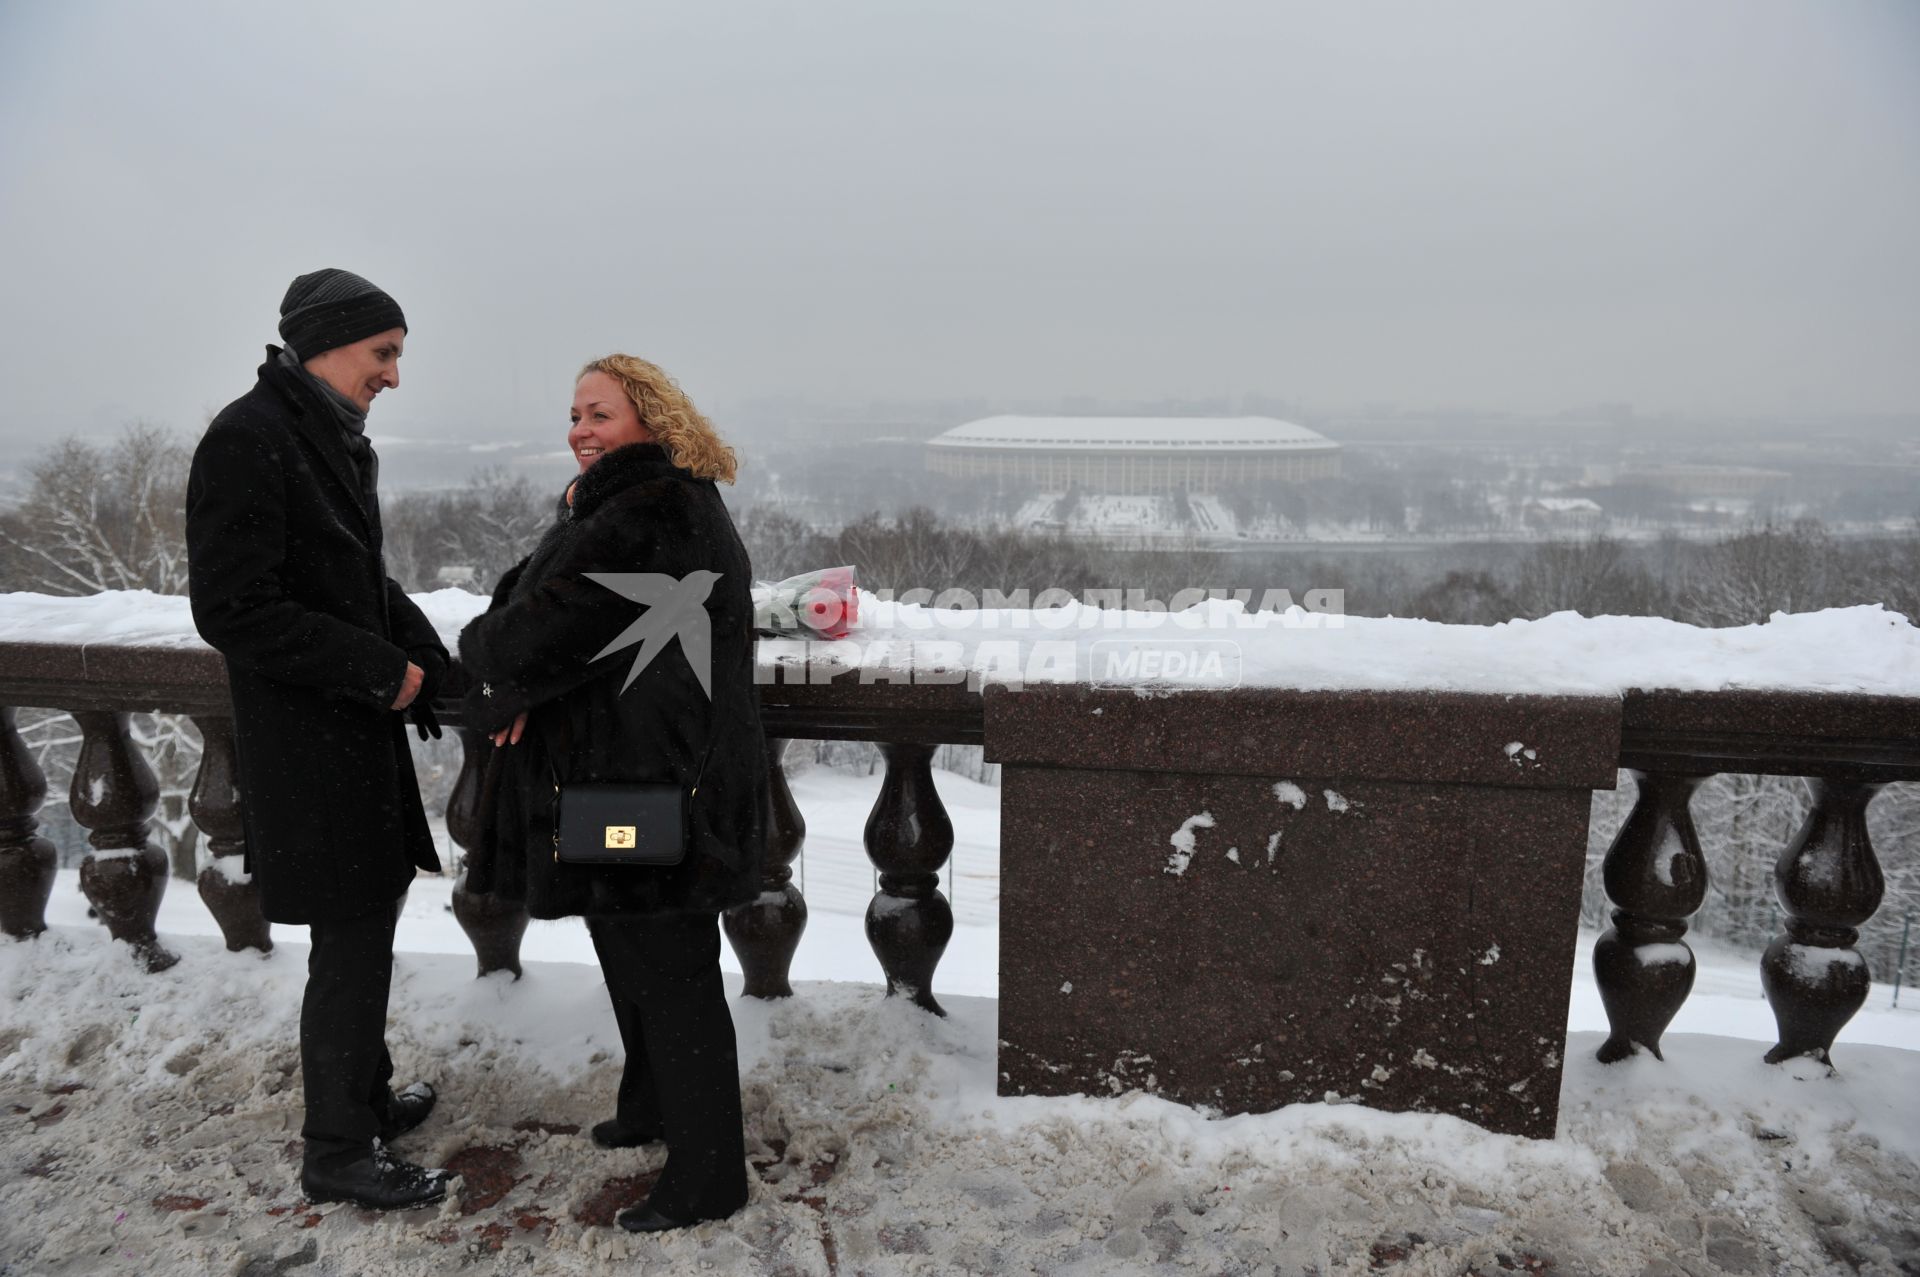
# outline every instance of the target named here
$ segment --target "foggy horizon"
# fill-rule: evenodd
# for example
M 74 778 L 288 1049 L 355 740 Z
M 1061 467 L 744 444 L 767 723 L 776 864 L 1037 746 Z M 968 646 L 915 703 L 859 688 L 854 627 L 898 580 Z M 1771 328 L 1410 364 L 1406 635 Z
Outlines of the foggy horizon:
M 251 384 L 291 277 L 327 265 L 360 272 L 397 297 L 411 324 L 401 387 L 374 406 L 371 432 L 504 442 L 559 434 L 579 364 L 616 348 L 658 361 L 721 421 L 774 399 L 828 404 L 1272 399 L 1337 412 L 1378 404 L 1548 414 L 1619 402 L 1646 414 L 1920 413 L 1920 8 L 1904 3 L 1475 5 L 914 7 L 849 2 L 808 8 L 356 5 L 296 13 L 220 1 L 186 8 L 85 3 L 0 9 L 0 261 L 8 281 L 0 356 L 0 441 L 10 452 L 144 418 L 190 434 Z

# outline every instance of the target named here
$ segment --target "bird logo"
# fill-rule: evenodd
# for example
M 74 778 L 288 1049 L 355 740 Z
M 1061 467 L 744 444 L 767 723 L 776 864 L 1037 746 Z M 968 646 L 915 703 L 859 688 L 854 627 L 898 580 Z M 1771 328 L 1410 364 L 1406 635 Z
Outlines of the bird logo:
M 679 638 L 685 656 L 704 692 L 711 698 L 711 624 L 704 603 L 722 574 L 708 570 L 697 570 L 680 579 L 664 573 L 586 573 L 587 578 L 643 606 L 647 610 L 591 659 L 595 660 L 635 644 L 641 645 L 621 690 L 625 691 L 674 636 Z

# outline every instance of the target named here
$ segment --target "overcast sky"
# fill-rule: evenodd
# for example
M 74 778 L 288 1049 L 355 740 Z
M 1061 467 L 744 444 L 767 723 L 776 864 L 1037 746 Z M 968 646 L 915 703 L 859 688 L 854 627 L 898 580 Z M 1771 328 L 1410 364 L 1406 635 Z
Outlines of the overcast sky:
M 325 264 L 357 270 L 397 296 L 412 324 L 401 389 L 375 407 L 374 433 L 406 429 L 498 440 L 563 429 L 572 373 L 585 358 L 619 348 L 655 358 L 714 409 L 756 398 L 1281 396 L 1328 409 L 1382 401 L 1540 410 L 1626 399 L 1649 411 L 1920 410 L 1920 4 L 1911 0 L 1279 4 L 1269 0 L 1081 4 L 820 0 L 759 4 L 209 3 L 0 0 L 0 442 L 12 446 L 143 416 L 191 430 L 250 385 L 288 280 Z

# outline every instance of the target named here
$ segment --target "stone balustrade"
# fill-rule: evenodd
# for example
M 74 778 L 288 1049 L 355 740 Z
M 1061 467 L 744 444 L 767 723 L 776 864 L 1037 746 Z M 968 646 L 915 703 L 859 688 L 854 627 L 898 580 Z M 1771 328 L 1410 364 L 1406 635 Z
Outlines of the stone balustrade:
M 1805 1055 L 1828 1063 L 1835 1036 L 1864 1003 L 1871 980 L 1865 959 L 1852 946 L 1880 905 L 1885 883 L 1864 822 L 1867 805 L 1885 783 L 1920 779 L 1920 701 L 1896 697 L 1744 691 L 1631 693 L 1624 701 L 1621 765 L 1636 782 L 1637 799 L 1607 853 L 1603 874 L 1614 924 L 1594 946 L 1595 974 L 1612 1030 L 1598 1057 L 1609 1063 L 1644 1049 L 1659 1057 L 1661 1036 L 1692 990 L 1696 960 L 1682 937 L 1708 891 L 1706 865 L 1691 819 L 1688 800 L 1701 781 L 1718 773 L 1801 776 L 1811 780 L 1815 805 L 1774 865 L 1775 893 L 1786 923 L 1761 960 L 1762 984 L 1778 1026 L 1778 1040 L 1765 1058 L 1771 1063 Z
M 1827 694 L 1635 691 L 1617 699 L 1236 690 L 1154 696 L 1071 685 L 1025 689 L 869 682 L 821 668 L 761 688 L 770 766 L 770 841 L 760 897 L 723 918 L 751 997 L 784 997 L 808 912 L 792 871 L 807 833 L 779 762 L 790 739 L 862 740 L 879 744 L 886 771 L 863 837 L 879 882 L 865 924 L 887 990 L 938 1014 L 937 972 L 954 920 L 941 886 L 954 835 L 931 775 L 932 751 L 943 742 L 981 744 L 1004 765 L 1001 1089 L 1010 1092 L 1144 1087 L 1189 1102 L 1243 1112 L 1334 1091 L 1382 1107 L 1461 1113 L 1496 1129 L 1552 1134 L 1586 830 L 1585 796 L 1625 768 L 1639 794 L 1604 863 L 1614 919 L 1592 956 L 1612 1030 L 1600 1059 L 1652 1052 L 1691 988 L 1695 963 L 1683 936 L 1707 895 L 1706 866 L 1687 806 L 1700 780 L 1720 772 L 1808 776 L 1816 805 L 1775 868 L 1784 925 L 1760 967 L 1780 1035 L 1766 1059 L 1829 1058 L 1836 1037 L 1864 1000 L 1870 974 L 1854 945 L 1884 889 L 1863 815 L 1881 785 L 1920 778 L 1920 698 Z M 17 938 L 43 932 L 55 854 L 36 826 L 47 783 L 19 736 L 15 707 L 70 712 L 83 738 L 68 805 L 91 839 L 80 883 L 102 922 L 152 971 L 178 961 L 153 932 L 168 865 L 148 838 L 157 787 L 128 730 L 132 712 L 189 714 L 206 742 L 189 806 L 211 853 L 196 885 L 232 950 L 272 945 L 240 861 L 245 845 L 223 666 L 206 649 L 0 642 L 0 811 L 0 929 Z M 517 971 L 526 914 L 512 903 L 456 889 L 454 911 L 475 944 L 480 971 Z M 454 842 L 473 845 L 485 743 L 447 702 L 439 713 L 461 736 L 464 763 L 445 816 Z M 1230 860 L 1245 880 L 1206 882 L 1188 873 L 1175 832 L 1235 828 Z M 1456 1058 L 1441 1068 L 1429 1047 L 1380 1027 L 1390 1019 L 1445 1039 Z M 1316 810 L 1285 838 L 1266 812 L 1297 794 Z M 1333 1061 L 1334 1025 L 1387 1037 Z M 1526 1039 L 1528 1059 L 1474 1073 L 1462 1052 L 1499 1057 Z M 1363 986 L 1381 1005 L 1348 1017 L 1338 1002 Z M 1528 1090 L 1524 1103 L 1490 1097 L 1496 1083 Z M 1064 955 L 1092 976 L 1057 979 Z M 1510 977 L 1482 964 L 1499 951 Z

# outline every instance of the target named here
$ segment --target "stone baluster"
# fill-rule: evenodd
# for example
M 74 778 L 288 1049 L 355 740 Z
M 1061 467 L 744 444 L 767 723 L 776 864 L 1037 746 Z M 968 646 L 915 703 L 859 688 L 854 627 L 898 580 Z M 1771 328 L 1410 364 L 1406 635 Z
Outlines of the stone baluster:
M 1607 851 L 1603 866 L 1604 887 L 1613 905 L 1613 926 L 1597 941 L 1593 954 L 1595 977 L 1610 1024 L 1610 1036 L 1596 1054 L 1600 1062 L 1613 1063 L 1644 1049 L 1661 1059 L 1660 1037 L 1691 991 L 1696 971 L 1695 957 L 1683 939 L 1690 917 L 1701 907 L 1707 888 L 1707 870 L 1689 810 L 1690 796 L 1706 776 L 1632 771 L 1638 792 L 1633 808 Z
M 197 875 L 198 893 L 221 929 L 228 950 L 235 952 L 250 948 L 264 952 L 272 950 L 270 928 L 262 913 L 258 888 L 244 868 L 246 846 L 241 796 L 238 780 L 232 720 L 209 716 L 193 719 L 203 738 L 201 762 L 187 803 L 194 822 L 207 837 L 208 863 Z
M 864 829 L 865 849 L 879 876 L 879 887 L 865 915 L 866 934 L 888 981 L 888 994 L 905 993 L 921 1008 L 944 1015 L 931 990 L 932 975 L 953 933 L 953 915 L 948 901 L 938 889 L 938 871 L 946 864 L 953 845 L 953 827 L 935 788 L 931 771 L 932 745 L 884 743 L 880 746 L 886 765 L 882 788 Z
M 37 935 L 46 929 L 45 911 L 55 880 L 57 860 L 53 845 L 38 833 L 37 814 L 47 790 L 45 775 L 17 732 L 13 708 L 0 707 L 0 931 L 17 939 Z
M 479 977 L 501 970 L 510 971 L 516 980 L 522 976 L 519 948 L 530 919 L 523 904 L 491 894 L 468 891 L 463 866 L 451 895 L 452 911 L 476 951 Z M 451 839 L 469 855 L 478 847 L 483 807 L 483 784 L 494 748 L 489 737 L 476 729 L 461 726 L 457 730 L 462 749 L 462 766 L 448 801 L 446 823 Z
M 787 784 L 782 759 L 788 741 L 770 736 L 765 742 L 768 770 L 766 859 L 758 898 L 729 910 L 723 915 L 724 928 L 745 974 L 743 996 L 770 998 L 793 996 L 788 972 L 808 918 L 805 899 L 793 882 L 793 864 L 804 844 L 806 824 Z
M 158 972 L 174 965 L 179 958 L 160 944 L 153 927 L 167 884 L 169 865 L 165 854 L 148 840 L 149 820 L 157 806 L 158 782 L 152 770 L 134 748 L 128 728 L 129 715 L 123 712 L 79 711 L 72 714 L 84 736 L 70 791 L 70 809 L 77 823 L 89 831 L 91 847 L 79 871 L 82 890 L 114 938 L 129 943 L 149 971 Z
M 1830 1065 L 1829 1051 L 1838 1032 L 1862 1006 L 1870 989 L 1870 973 L 1864 957 L 1854 948 L 1860 927 L 1877 911 L 1884 892 L 1884 879 L 1869 837 L 1864 813 L 1880 784 L 1835 780 L 1812 780 L 1814 807 L 1777 861 L 1774 872 L 1776 897 L 1786 917 L 1786 931 L 1769 945 L 1761 961 L 1762 985 L 1777 1022 L 1778 1042 L 1764 1057 L 1769 1064 L 1806 1055 Z

